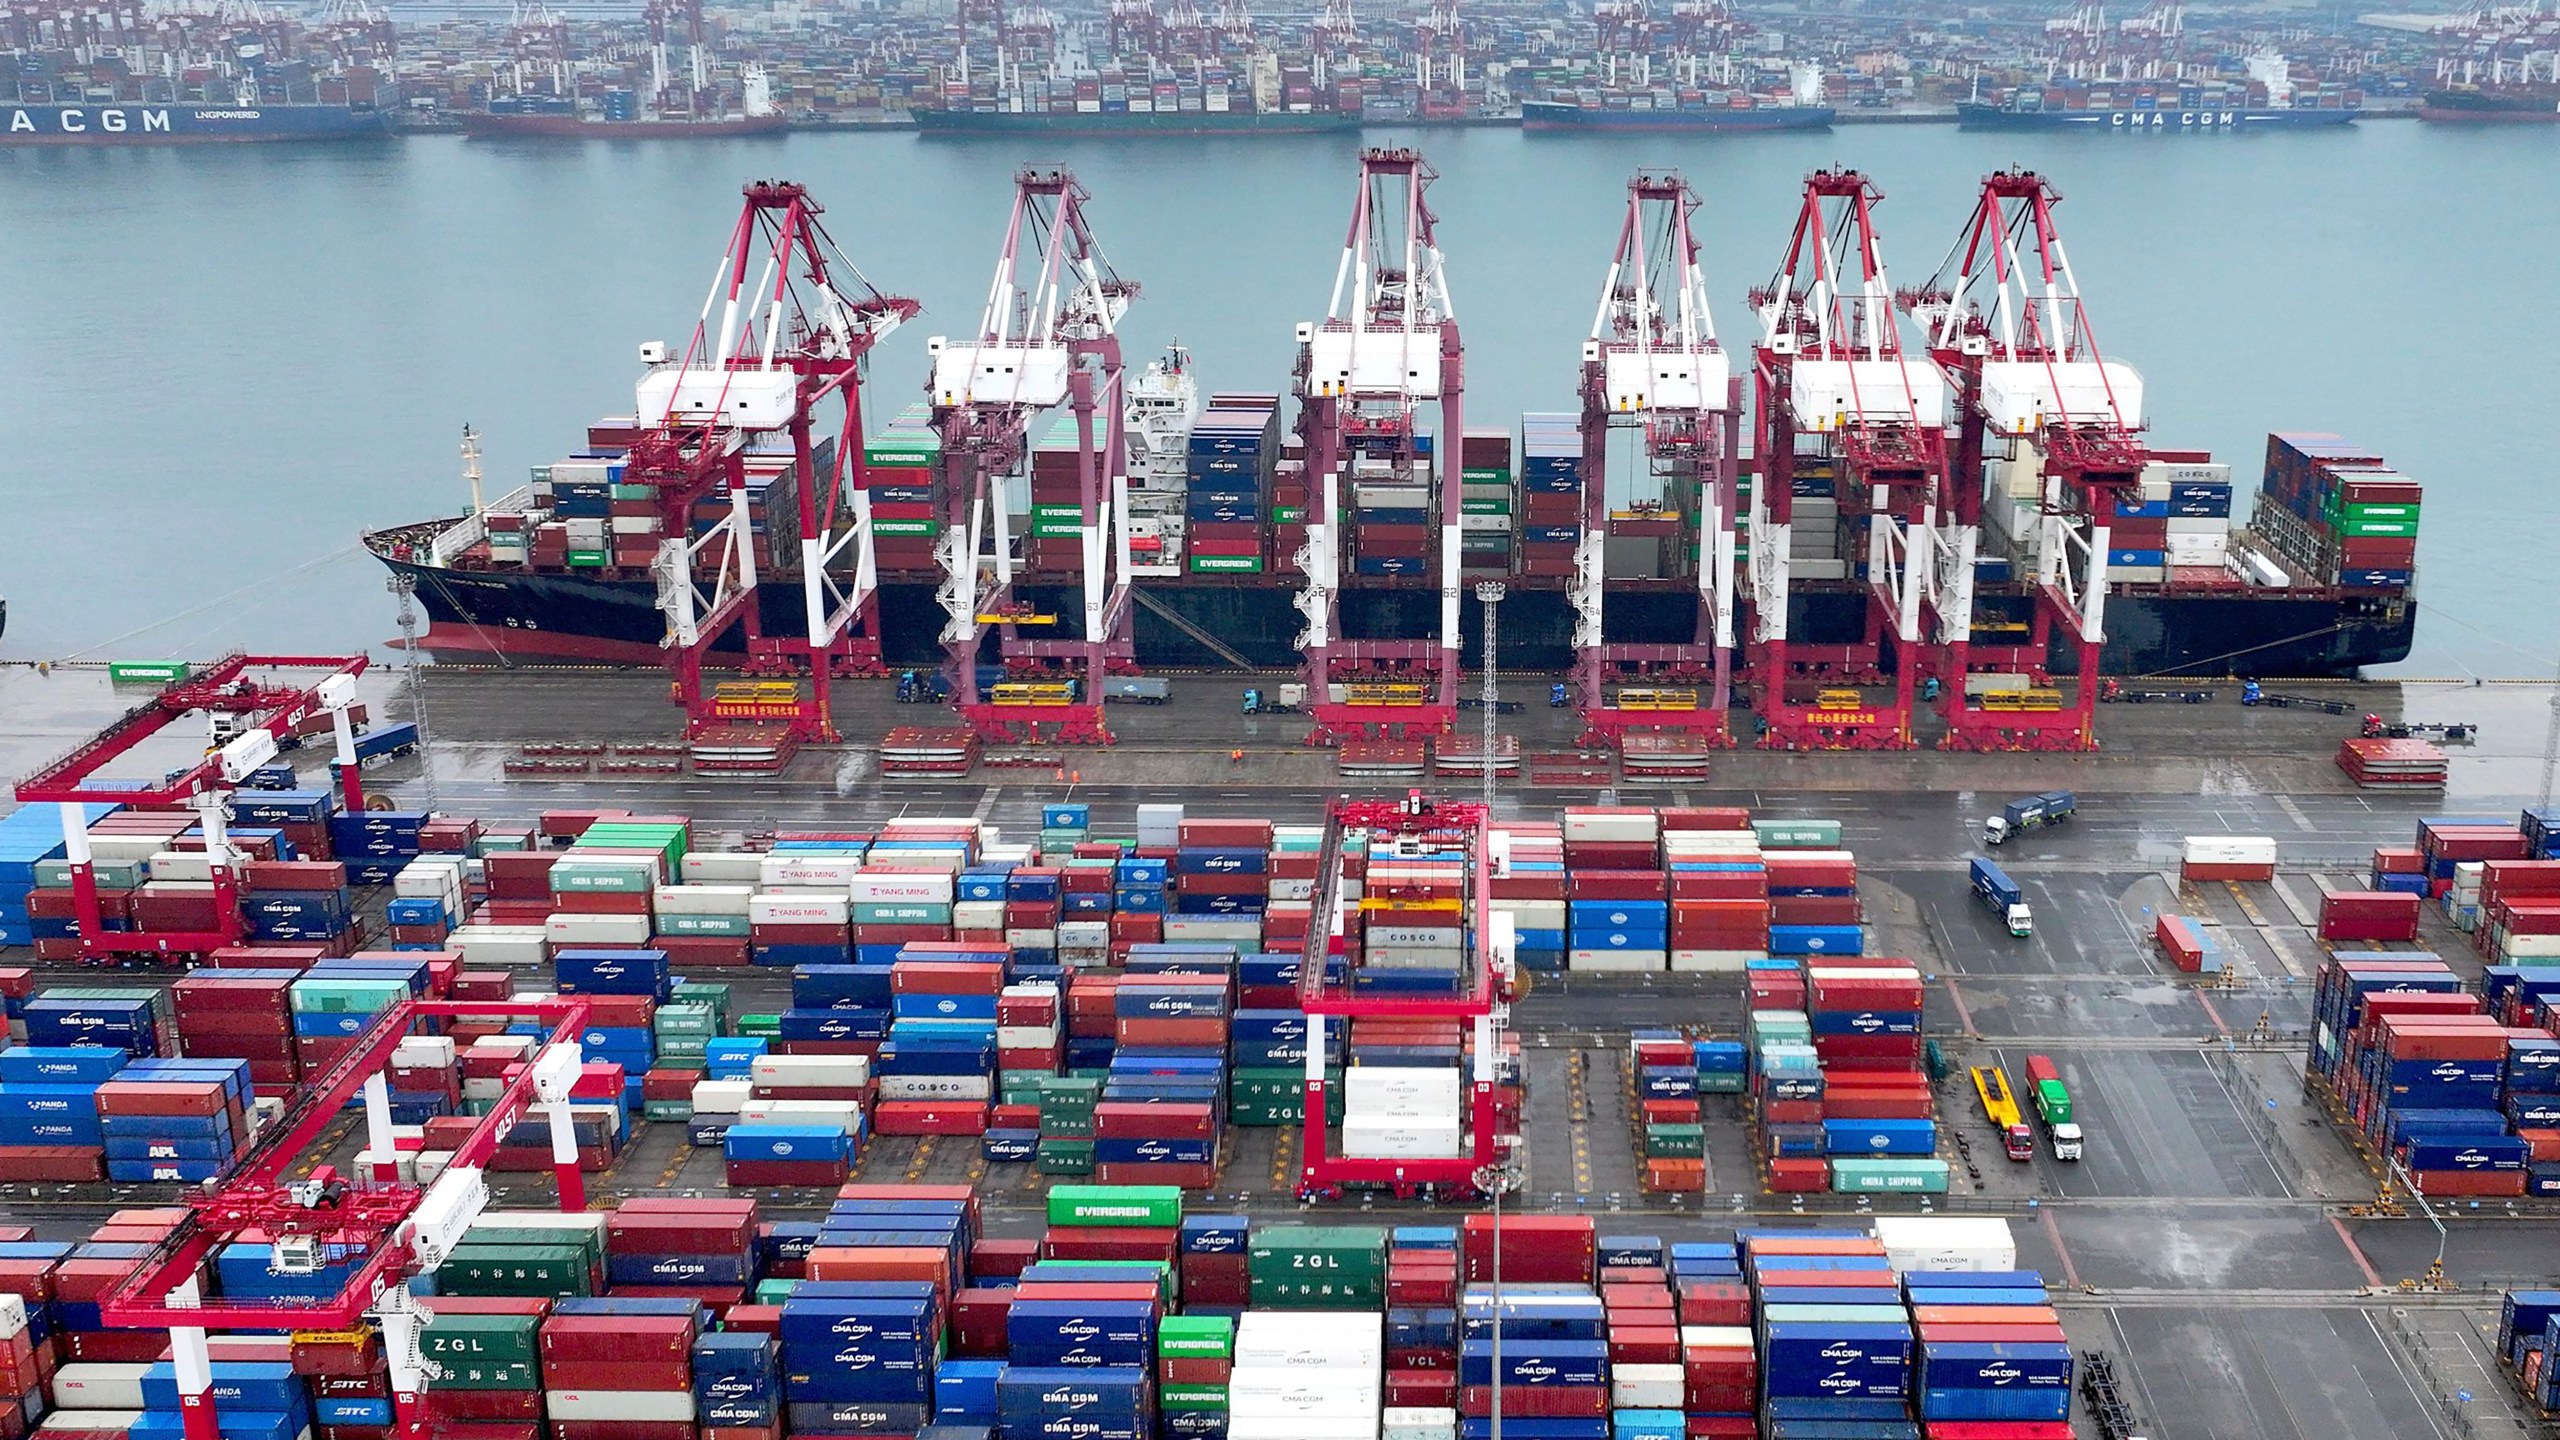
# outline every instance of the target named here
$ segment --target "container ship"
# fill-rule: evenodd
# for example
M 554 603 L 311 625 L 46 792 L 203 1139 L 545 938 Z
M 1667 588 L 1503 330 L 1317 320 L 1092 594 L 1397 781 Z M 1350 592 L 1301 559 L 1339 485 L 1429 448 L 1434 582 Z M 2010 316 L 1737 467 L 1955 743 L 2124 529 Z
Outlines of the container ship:
M 2042 88 L 2022 86 L 1957 103 L 1959 125 L 1979 129 L 2096 131 L 2143 133 L 2225 133 L 2338 126 L 2353 122 L 2362 108 L 2362 92 L 2324 84 L 2305 88 L 2294 83 L 2282 56 L 2249 56 L 2246 80 L 2215 80 L 2192 83 L 2082 83 Z
M 2104 668 L 2114 675 L 2344 676 L 2406 658 L 2414 635 L 2414 502 L 2381 533 L 2346 535 L 2342 513 L 2272 504 L 2262 488 L 2253 528 L 2233 529 L 2231 469 L 2195 452 L 2162 452 L 2135 512 L 2119 519 Z M 654 665 L 665 630 L 649 565 L 655 542 L 613 547 L 612 441 L 632 423 L 619 416 L 593 428 L 587 453 L 536 469 L 532 481 L 474 515 L 419 522 L 367 534 L 367 549 L 394 571 L 411 576 L 430 623 L 417 643 L 440 656 Z M 1158 363 L 1133 385 L 1129 419 L 1138 663 L 1155 668 L 1272 669 L 1300 663 L 1290 507 L 1276 506 L 1274 527 L 1243 526 L 1239 544 L 1224 508 L 1186 503 L 1186 450 L 1198 400 L 1189 369 Z M 1544 563 L 1526 525 L 1466 536 L 1468 573 L 1501 574 L 1512 583 L 1499 626 L 1504 668 L 1554 672 L 1570 665 L 1574 614 L 1565 589 L 1571 572 Z M 877 520 L 883 657 L 901 667 L 938 663 L 942 624 L 929 506 Z M 1648 578 L 1643 558 L 1612 553 L 1609 593 L 1647 601 L 1606 607 L 1609 644 L 1680 644 L 1696 632 L 1696 589 L 1675 578 Z M 1437 634 L 1438 588 L 1422 575 L 1363 566 L 1343 578 L 1342 611 L 1364 634 L 1420 639 Z M 1803 552 L 1798 574 L 1829 565 L 1837 578 L 1802 586 L 1791 602 L 1790 632 L 1808 644 L 1855 642 L 1867 621 L 1868 592 L 1849 562 Z M 870 437 L 864 461 L 874 483 L 902 501 L 926 494 L 937 443 L 918 404 Z M 1516 487 L 1514 435 L 1471 431 L 1465 463 L 1474 504 L 1489 511 Z M 2042 478 L 2032 465 L 1992 475 L 1985 541 L 2017 548 Z M 1017 601 L 1073 632 L 1079 596 L 1071 574 L 1043 584 L 1037 566 L 1014 586 Z M 757 510 L 787 516 L 794 502 L 783 453 L 750 459 Z M 1278 402 L 1262 397 L 1211 397 L 1212 412 L 1241 413 L 1277 448 Z M 796 586 L 762 587 L 769 633 L 788 633 L 801 604 Z M 759 563 L 775 575 L 797 573 L 789 522 L 775 526 Z M 1992 557 L 1978 577 L 1994 590 L 2026 567 Z M 1811 494 L 1797 499 L 1800 545 L 1827 502 Z M 1865 539 L 1842 531 L 1825 554 L 1861 555 Z M 2332 450 L 2359 472 L 2386 470 L 2380 458 Z M 1526 416 L 1523 431 L 1535 433 L 1572 417 Z M 1015 531 L 1037 547 L 1041 522 L 1033 515 Z M 1985 618 L 1998 624 L 2001 602 L 1985 598 Z M 1469 665 L 1480 626 L 1468 620 Z
M 634 89 L 607 90 L 596 107 L 589 108 L 573 98 L 531 95 L 493 100 L 487 110 L 461 116 L 462 132 L 469 138 L 494 139 L 542 138 L 617 139 L 721 138 L 780 134 L 789 128 L 789 120 L 773 106 L 769 79 L 760 67 L 749 65 L 741 75 L 741 107 L 733 112 L 705 113 L 688 108 L 647 110 Z
M 1267 54 L 1233 65 L 1196 62 L 1162 75 L 1110 65 L 1033 74 L 1009 67 L 996 76 L 947 82 L 938 105 L 919 105 L 911 113 L 923 133 L 938 136 L 1122 135 L 1139 136 L 1291 135 L 1354 131 L 1364 123 L 1359 85 L 1324 85 L 1312 67 Z
M 1611 86 L 1558 90 L 1539 100 L 1521 103 L 1521 126 L 1528 131 L 1628 131 L 1697 133 L 1821 129 L 1832 125 L 1837 110 L 1825 104 L 1823 75 L 1817 66 L 1802 64 L 1790 67 L 1783 96 L 1762 95 L 1738 88 Z
M 2456 124 L 2560 124 L 2560 84 L 2530 86 L 2488 87 L 2452 87 L 2425 91 L 2418 114 L 2421 121 Z
M 303 103 L 60 103 L 0 105 L 0 145 L 70 146 L 367 140 L 391 134 L 390 115 L 372 105 Z

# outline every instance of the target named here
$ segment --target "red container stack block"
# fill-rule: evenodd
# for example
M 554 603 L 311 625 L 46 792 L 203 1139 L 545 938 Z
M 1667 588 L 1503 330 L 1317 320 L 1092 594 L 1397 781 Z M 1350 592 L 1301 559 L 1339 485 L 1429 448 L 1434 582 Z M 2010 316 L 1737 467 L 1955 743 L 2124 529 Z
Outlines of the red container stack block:
M 2323 893 L 2318 934 L 2325 941 L 2362 941 L 2367 942 L 2414 941 L 2417 935 L 2421 902 L 2417 895 L 2392 892 L 2358 891 L 2330 891 Z

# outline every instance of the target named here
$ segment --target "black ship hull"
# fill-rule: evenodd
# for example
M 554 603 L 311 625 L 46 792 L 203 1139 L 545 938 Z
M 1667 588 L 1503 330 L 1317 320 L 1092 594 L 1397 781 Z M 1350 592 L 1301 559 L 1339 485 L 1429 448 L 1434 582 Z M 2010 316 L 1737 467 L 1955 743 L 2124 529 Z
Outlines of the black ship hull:
M 2122 592 L 2108 599 L 2104 669 L 2121 676 L 2346 676 L 2408 657 L 2417 607 L 2409 597 L 2255 590 L 2241 593 Z M 384 563 L 417 579 L 417 597 L 431 621 L 418 644 L 437 655 L 536 663 L 656 664 L 663 627 L 652 581 L 600 573 L 443 570 L 385 557 Z M 1132 626 L 1140 665 L 1162 669 L 1286 668 L 1297 664 L 1294 590 L 1274 583 L 1183 579 L 1143 583 Z M 1571 665 L 1572 608 L 1561 590 L 1514 588 L 1501 605 L 1502 667 L 1525 672 L 1562 671 Z M 1613 590 L 1604 609 L 1604 639 L 1613 644 L 1680 643 L 1695 637 L 1696 597 L 1670 588 Z M 1422 638 L 1437 632 L 1440 602 L 1433 588 L 1354 588 L 1340 594 L 1341 634 L 1368 638 Z M 931 665 L 942 658 L 935 640 L 943 620 L 929 581 L 885 583 L 878 598 L 883 657 L 895 667 Z M 1866 597 L 1847 590 L 1795 596 L 1789 632 L 1799 646 L 1853 644 L 1865 635 Z M 1024 583 L 1015 594 L 1059 623 L 1023 633 L 1038 639 L 1076 639 L 1080 591 Z M 759 592 L 767 634 L 788 635 L 800 627 L 803 602 L 797 584 L 770 584 Z M 1475 665 L 1481 627 L 1476 600 L 1461 599 L 1466 665 Z M 732 631 L 714 649 L 743 654 L 743 633 Z

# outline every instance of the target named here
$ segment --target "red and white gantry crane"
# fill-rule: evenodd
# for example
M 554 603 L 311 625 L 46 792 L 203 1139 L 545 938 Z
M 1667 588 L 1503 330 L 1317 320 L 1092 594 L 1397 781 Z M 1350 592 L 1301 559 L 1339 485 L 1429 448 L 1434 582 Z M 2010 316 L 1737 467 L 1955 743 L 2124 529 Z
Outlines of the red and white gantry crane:
M 1915 685 L 1923 665 L 1920 624 L 1923 607 L 1944 572 L 1934 556 L 1947 472 L 1944 443 L 1948 385 L 1929 359 L 1905 354 L 1873 216 L 1881 193 L 1858 171 L 1819 171 L 1808 177 L 1795 234 L 1775 279 L 1751 294 L 1763 327 L 1754 362 L 1759 471 L 1753 489 L 1749 557 L 1752 673 L 1764 743 L 1780 748 L 1910 749 Z M 1843 535 L 1864 549 L 1836 557 L 1841 574 L 1814 582 L 1838 591 L 1861 557 L 1867 568 L 1864 634 L 1857 642 L 1809 644 L 1790 635 L 1789 605 L 1797 590 L 1792 553 L 1800 482 L 1808 497 L 1829 490 Z M 1859 689 L 1890 683 L 1893 698 L 1878 704 Z M 1888 634 L 1894 659 L 1889 679 L 1882 663 Z
M 1967 479 L 1957 493 L 1958 517 L 1978 530 L 1983 469 L 1995 446 L 2012 466 L 2032 461 L 2041 473 L 2030 552 L 2035 613 L 2026 644 L 1991 653 L 1969 643 L 1969 611 L 1949 606 L 1942 640 L 1950 652 L 1948 691 L 1949 749 L 2094 750 L 2094 708 L 2101 670 L 2112 521 L 2136 496 L 2145 463 L 2143 381 L 2133 367 L 2101 357 L 2051 210 L 2061 196 L 2042 176 L 2023 170 L 1986 176 L 1975 209 L 1936 278 L 1900 299 L 1925 327 L 1930 352 L 1955 389 L 1957 402 L 1951 473 Z M 2075 696 L 2057 709 L 1991 711 L 1967 702 L 1965 675 L 1990 668 L 2024 674 L 2041 689 L 2056 629 L 2077 649 Z
M 1717 744 L 1731 744 L 1728 711 L 1735 626 L 1735 564 L 1740 383 L 1715 335 L 1693 216 L 1701 202 L 1678 172 L 1646 172 L 1630 179 L 1626 216 L 1580 367 L 1583 517 L 1570 595 L 1573 611 L 1577 703 L 1588 742 L 1611 743 L 1633 729 L 1685 732 Z M 1679 602 L 1693 586 L 1697 624 L 1689 642 L 1661 644 L 1608 644 L 1603 629 L 1612 510 L 1607 466 L 1612 432 L 1632 434 L 1640 471 L 1629 479 L 1631 514 L 1623 528 L 1677 529 L 1673 555 L 1696 554 L 1693 562 L 1658 567 L 1665 584 L 1631 576 L 1617 581 L 1628 603 Z M 1623 708 L 1609 689 L 1613 683 L 1642 686 Z
M 916 300 L 883 295 L 841 254 L 818 220 L 823 209 L 793 181 L 755 181 L 744 186 L 742 208 L 690 339 L 680 356 L 656 341 L 640 349 L 647 371 L 637 385 L 639 432 L 627 455 L 622 483 L 650 487 L 659 519 L 659 551 L 653 566 L 668 632 L 661 643 L 696 746 L 727 742 L 733 721 L 781 722 L 788 730 L 779 748 L 835 738 L 826 682 L 836 673 L 880 673 L 876 570 L 862 460 L 861 384 L 866 358 L 878 341 L 921 310 Z M 782 436 L 796 502 L 806 635 L 766 637 L 757 594 L 760 579 L 749 513 L 749 451 Z M 758 700 L 746 714 L 702 692 L 701 672 L 706 652 L 733 627 L 743 627 L 751 665 L 808 676 L 809 693 L 787 702 Z M 831 463 L 821 465 L 814 433 L 820 409 L 832 402 L 842 407 Z M 701 535 L 692 533 L 697 505 L 726 500 L 726 512 Z M 849 587 L 830 569 L 851 560 Z
M 1303 580 L 1297 604 L 1305 620 L 1300 638 L 1314 743 L 1395 734 L 1408 739 L 1445 734 L 1454 723 L 1460 682 L 1462 344 L 1426 191 L 1435 174 L 1416 150 L 1372 147 L 1363 152 L 1353 214 L 1324 322 L 1298 324 L 1295 382 L 1309 502 L 1307 540 L 1295 558 Z M 1353 527 L 1362 485 L 1424 490 L 1437 542 L 1409 569 L 1410 555 L 1361 557 L 1406 583 L 1415 570 L 1436 582 L 1441 603 L 1437 636 L 1429 640 L 1366 640 L 1346 637 L 1341 602 L 1346 562 L 1360 570 Z M 1420 421 L 1427 406 L 1437 408 L 1436 444 L 1425 454 Z
M 942 634 L 953 705 L 983 740 L 1109 744 L 1101 685 L 1109 664 L 1133 665 L 1123 369 L 1117 324 L 1139 287 L 1114 271 L 1085 221 L 1086 189 L 1067 170 L 1032 168 L 1018 173 L 1014 204 L 978 334 L 967 340 L 934 339 L 928 388 L 933 424 L 942 441 L 934 482 L 944 529 L 936 548 L 945 580 L 937 596 L 949 618 Z M 1004 484 L 1028 459 L 1030 420 L 1063 404 L 1075 419 L 1082 634 L 1076 641 L 1025 641 L 1014 634 L 1014 586 L 1020 573 Z M 1081 663 L 1075 679 L 983 694 L 977 674 L 985 632 L 1002 629 L 1001 654 L 1008 667 L 1034 670 Z

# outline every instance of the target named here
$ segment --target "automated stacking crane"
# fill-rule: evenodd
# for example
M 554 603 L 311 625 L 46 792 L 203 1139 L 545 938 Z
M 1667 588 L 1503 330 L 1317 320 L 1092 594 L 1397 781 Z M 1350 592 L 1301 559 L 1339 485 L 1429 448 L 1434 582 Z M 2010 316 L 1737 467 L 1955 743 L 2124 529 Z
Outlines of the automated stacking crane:
M 744 185 L 742 208 L 691 337 L 680 356 L 660 341 L 642 345 L 636 412 L 640 427 L 624 463 L 621 485 L 646 487 L 658 521 L 658 553 L 652 566 L 667 627 L 662 650 L 696 745 L 721 743 L 735 719 L 778 721 L 788 727 L 782 752 L 802 742 L 835 740 L 827 681 L 837 673 L 881 673 L 869 499 L 862 471 L 861 386 L 866 357 L 877 342 L 920 311 L 917 301 L 881 294 L 838 250 L 818 220 L 823 210 L 798 183 L 756 180 Z M 795 492 L 806 636 L 767 637 L 758 602 L 759 571 L 749 513 L 748 451 L 774 437 L 785 437 Z M 702 692 L 704 656 L 725 633 L 742 625 L 751 664 L 772 673 L 805 673 L 810 693 L 783 703 L 762 698 L 745 714 Z M 819 464 L 815 431 L 819 411 L 832 400 L 843 412 L 830 465 Z M 726 509 L 702 534 L 694 534 L 697 508 L 726 500 Z M 850 551 L 853 574 L 849 590 L 830 572 Z
M 1370 147 L 1361 156 L 1358 190 L 1325 321 L 1296 326 L 1295 387 L 1308 493 L 1307 539 L 1294 558 L 1303 579 L 1297 605 L 1306 620 L 1300 636 L 1314 743 L 1396 734 L 1408 739 L 1444 735 L 1454 725 L 1460 680 L 1462 344 L 1426 191 L 1435 174 L 1416 150 Z M 1345 564 L 1386 574 L 1428 574 L 1439 589 L 1440 619 L 1436 640 L 1365 640 L 1348 637 L 1342 603 Z M 1381 555 L 1362 548 L 1355 521 L 1370 485 L 1385 493 L 1423 489 L 1431 536 L 1424 555 Z M 1437 445 L 1425 454 L 1419 421 L 1426 406 L 1438 408 Z
M 1971 596 L 1948 593 L 1939 612 L 1939 636 L 1948 672 L 1944 701 L 1951 749 L 2088 751 L 2097 747 L 2093 718 L 2100 683 L 2111 525 L 2120 508 L 2135 499 L 2148 452 L 2143 442 L 2143 381 L 2133 367 L 2101 357 L 2051 211 L 2061 197 L 2042 176 L 2013 170 L 1986 176 L 1977 205 L 1936 278 L 1899 298 L 1926 329 L 1930 354 L 1955 388 L 1953 539 L 1969 547 L 1980 534 L 1985 464 L 1997 449 L 2012 467 L 2029 462 L 2041 471 L 2030 544 L 2034 613 L 2028 642 L 1994 651 L 1970 643 Z M 2057 628 L 2077 650 L 2075 694 L 2066 706 L 2054 695 L 2049 710 L 1987 709 L 1967 698 L 1964 676 L 1988 669 L 2023 675 L 2048 696 L 2046 669 Z
M 931 415 L 941 442 L 935 501 L 945 526 L 935 549 L 945 578 L 937 597 L 949 618 L 943 632 L 948 682 L 958 714 L 982 740 L 1109 744 L 1102 685 L 1107 663 L 1132 664 L 1124 377 L 1116 325 L 1139 288 L 1114 271 L 1085 222 L 1086 189 L 1065 169 L 1030 168 L 1018 173 L 1014 204 L 978 334 L 969 340 L 932 339 Z M 1063 403 L 1074 413 L 1081 544 L 1082 639 L 1028 642 L 1015 635 L 1013 588 L 1019 572 L 1003 485 L 1029 458 L 1029 421 Z M 1010 684 L 982 693 L 977 671 L 984 633 L 990 625 L 1003 628 L 1002 653 L 1009 666 L 1080 662 L 1077 682 Z
M 1298 979 L 1300 1006 L 1307 1016 L 1303 1133 L 1299 1188 L 1301 1198 L 1338 1197 L 1345 1185 L 1389 1187 L 1401 1197 L 1425 1192 L 1458 1199 L 1479 1193 L 1483 1175 L 1506 1158 L 1497 1093 L 1500 1041 L 1514 993 L 1514 932 L 1510 915 L 1497 913 L 1491 902 L 1494 861 L 1489 815 L 1481 805 L 1436 802 L 1416 790 L 1400 801 L 1334 800 L 1328 807 L 1309 924 L 1301 955 Z M 1341 1156 L 1329 1143 L 1326 1055 L 1328 1026 L 1338 1021 L 1348 1030 L 1363 1017 L 1378 1020 L 1452 1020 L 1472 1026 L 1472 1065 L 1467 1085 L 1468 1153 L 1454 1157 L 1382 1159 Z M 1362 994 L 1347 969 L 1337 976 L 1330 963 L 1346 956 L 1350 912 L 1392 915 L 1402 909 L 1452 909 L 1460 911 L 1467 952 L 1458 990 L 1449 996 Z M 1345 849 L 1379 840 L 1420 853 L 1462 852 L 1468 859 L 1461 895 L 1406 895 L 1392 887 L 1365 883 L 1357 899 L 1346 894 Z
M 1582 526 L 1572 587 L 1578 704 L 1587 742 L 1613 743 L 1630 728 L 1675 731 L 1730 745 L 1728 714 L 1733 644 L 1740 382 L 1714 334 L 1699 246 L 1690 225 L 1699 200 L 1678 172 L 1647 173 L 1630 180 L 1626 218 L 1581 364 Z M 1634 435 L 1641 470 L 1628 487 L 1633 505 L 1653 508 L 1630 525 L 1678 529 L 1677 555 L 1695 554 L 1686 564 L 1659 567 L 1674 587 L 1695 586 L 1697 620 L 1694 640 L 1676 644 L 1607 644 L 1602 636 L 1612 513 L 1607 466 L 1612 432 Z M 1644 685 L 1641 703 L 1622 707 L 1608 690 L 1613 680 Z M 1629 603 L 1643 603 L 1664 590 L 1656 583 L 1628 593 Z
M 569 1103 L 583 1063 L 579 1041 L 590 1007 L 582 999 L 545 997 L 486 1002 L 404 1001 L 387 1008 L 328 1068 L 298 1089 L 257 1141 L 124 1278 L 100 1298 L 101 1320 L 110 1327 L 169 1331 L 185 1440 L 220 1440 L 207 1341 L 210 1330 L 347 1331 L 370 1319 L 381 1326 L 393 1391 L 395 1426 L 404 1440 L 425 1440 L 433 1431 L 419 1398 L 436 1369 L 421 1353 L 418 1334 L 433 1312 L 410 1292 L 407 1279 L 440 1266 L 489 1202 L 485 1168 L 512 1126 L 538 1111 L 547 1117 L 561 1211 L 585 1209 Z M 485 1018 L 531 1021 L 548 1037 L 529 1061 L 509 1074 L 500 1095 L 429 1186 L 405 1184 L 381 1165 L 391 1140 L 385 1068 L 416 1022 Z M 205 1277 L 223 1246 L 252 1238 L 269 1245 L 276 1272 L 306 1276 L 343 1265 L 346 1277 L 332 1294 L 235 1299 L 204 1294 Z M 292 1170 L 358 1094 L 365 1096 L 372 1158 L 389 1176 L 344 1180 L 327 1168 L 297 1180 Z
M 365 808 L 351 713 L 355 681 L 369 666 L 364 656 L 312 657 L 232 654 L 173 684 L 74 749 L 34 772 L 14 788 L 17 801 L 58 805 L 72 882 L 83 962 L 95 963 L 126 955 L 191 956 L 237 943 L 244 932 L 239 907 L 239 856 L 226 841 L 229 794 L 279 753 L 279 740 L 317 713 L 331 716 L 336 744 L 334 762 L 348 811 Z M 185 806 L 200 814 L 216 928 L 205 932 L 121 932 L 105 928 L 87 829 L 87 804 Z M 217 742 L 192 764 L 142 788 L 92 783 L 102 771 L 176 722 L 199 712 L 208 716 Z M 315 670 L 327 672 L 307 688 L 285 685 L 270 678 L 274 672 Z
M 1751 294 L 1763 327 L 1754 362 L 1760 469 L 1753 489 L 1749 557 L 1752 667 L 1765 744 L 1792 749 L 1907 749 L 1913 745 L 1915 681 L 1925 664 L 1919 624 L 1925 601 L 1953 564 L 1934 544 L 1945 502 L 1947 384 L 1930 359 L 1906 355 L 1872 215 L 1881 193 L 1858 171 L 1821 171 L 1808 177 L 1796 231 L 1776 278 Z M 1789 603 L 1796 591 L 1791 553 L 1800 480 L 1809 494 L 1828 482 L 1844 534 L 1858 534 L 1864 550 L 1843 552 L 1838 583 L 1859 559 L 1867 566 L 1864 640 L 1816 647 L 1790 637 Z M 1872 704 L 1857 686 L 1890 683 L 1892 699 Z M 1882 674 L 1883 640 L 1892 639 L 1892 675 Z M 1970 553 L 1957 568 L 1969 580 Z

